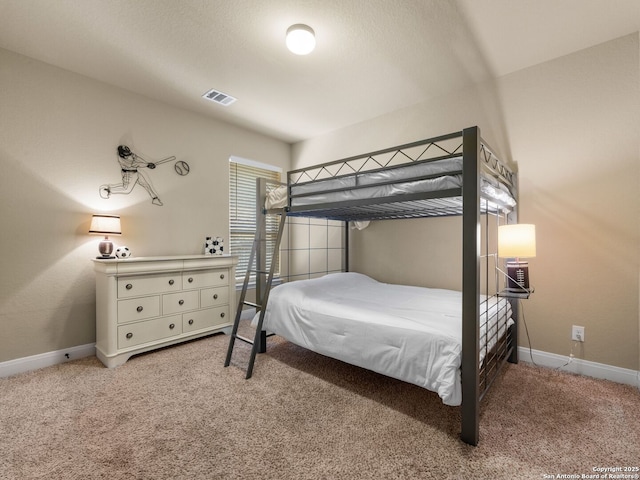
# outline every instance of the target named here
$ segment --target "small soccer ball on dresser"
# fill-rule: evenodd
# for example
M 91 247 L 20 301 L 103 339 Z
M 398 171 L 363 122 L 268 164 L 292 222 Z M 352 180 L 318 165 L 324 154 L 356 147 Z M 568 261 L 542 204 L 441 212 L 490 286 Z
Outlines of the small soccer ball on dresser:
M 211 253 L 218 255 L 222 255 L 224 250 L 224 242 L 222 238 L 223 237 L 214 237 L 213 244 L 213 252 Z
M 115 257 L 121 259 L 125 259 L 131 257 L 131 252 L 129 248 L 125 246 L 121 246 L 116 248 L 115 253 Z
M 224 250 L 223 243 L 224 243 L 222 237 L 206 237 L 205 244 L 204 253 L 208 255 L 222 255 Z

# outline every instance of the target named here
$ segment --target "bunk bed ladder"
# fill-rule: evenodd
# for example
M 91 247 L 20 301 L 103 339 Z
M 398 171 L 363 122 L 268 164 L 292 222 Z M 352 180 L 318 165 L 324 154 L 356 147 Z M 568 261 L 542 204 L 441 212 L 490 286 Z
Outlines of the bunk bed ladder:
M 263 321 L 274 276 L 278 262 L 279 250 L 286 219 L 286 212 L 284 208 L 279 214 L 280 218 L 277 235 L 271 262 L 268 268 L 261 264 L 266 263 L 266 219 L 267 213 L 258 214 L 258 223 L 242 288 L 231 334 L 226 358 L 224 366 L 229 367 L 236 339 L 252 345 L 250 357 L 245 378 L 249 379 L 252 375 L 256 355 L 259 351 L 263 353 L 266 346 L 266 336 L 262 330 Z M 254 307 L 260 313 L 254 339 L 249 339 L 238 334 L 238 330 L 242 312 L 244 306 Z M 252 272 L 256 276 L 256 302 L 246 301 L 246 295 Z M 264 289 L 257 287 L 264 284 Z M 266 281 L 261 277 L 266 275 Z

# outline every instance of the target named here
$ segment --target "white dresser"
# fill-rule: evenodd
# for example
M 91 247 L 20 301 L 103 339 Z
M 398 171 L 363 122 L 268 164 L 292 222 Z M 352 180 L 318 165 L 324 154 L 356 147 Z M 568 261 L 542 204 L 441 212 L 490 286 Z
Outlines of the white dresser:
M 132 258 L 124 260 L 94 259 L 96 278 L 96 356 L 109 368 L 115 367 L 127 361 L 132 355 L 218 332 L 230 333 L 235 315 L 235 267 L 238 257 L 227 255 L 185 255 L 177 256 Z

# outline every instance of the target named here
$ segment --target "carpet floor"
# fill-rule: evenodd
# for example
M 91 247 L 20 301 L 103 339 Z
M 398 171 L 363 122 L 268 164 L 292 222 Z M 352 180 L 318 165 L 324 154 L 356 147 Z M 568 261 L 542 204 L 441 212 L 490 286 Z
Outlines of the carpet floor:
M 253 378 L 245 381 L 243 368 L 248 358 L 248 346 L 238 346 L 231 367 L 222 367 L 229 337 L 217 335 L 134 357 L 118 368 L 106 369 L 94 356 L 0 380 L 0 479 L 506 479 L 585 478 L 598 473 L 597 467 L 640 467 L 640 392 L 634 387 L 563 373 L 526 364 L 508 365 L 481 404 L 480 444 L 475 448 L 460 442 L 460 408 L 444 406 L 436 394 L 305 350 L 277 337 L 270 338 L 268 352 L 258 356 Z

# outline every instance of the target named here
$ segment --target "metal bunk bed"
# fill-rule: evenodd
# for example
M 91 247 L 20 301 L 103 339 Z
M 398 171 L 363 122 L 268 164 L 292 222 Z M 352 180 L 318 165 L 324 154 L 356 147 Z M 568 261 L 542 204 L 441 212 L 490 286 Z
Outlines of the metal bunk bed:
M 462 280 L 461 439 L 467 444 L 478 445 L 480 402 L 506 361 L 517 364 L 517 328 L 518 308 L 517 299 L 509 299 L 515 321 L 492 349 L 481 356 L 480 323 L 482 305 L 481 290 L 492 296 L 501 296 L 500 277 L 497 267 L 497 255 L 489 248 L 490 224 L 517 223 L 517 178 L 515 173 L 496 157 L 481 137 L 478 126 L 461 131 L 367 154 L 288 172 L 286 205 L 276 208 L 258 207 L 258 228 L 244 285 L 225 363 L 229 366 L 236 338 L 253 345 L 246 378 L 251 377 L 256 353 L 266 351 L 266 334 L 262 327 L 275 270 L 274 264 L 265 265 L 264 235 L 267 214 L 281 215 L 276 250 L 279 246 L 286 216 L 310 217 L 344 221 L 455 216 L 462 216 Z M 252 341 L 237 334 L 241 311 L 245 305 L 254 306 L 259 313 L 255 337 Z M 245 301 L 250 273 L 256 273 L 258 290 L 255 303 Z M 421 166 L 436 166 L 435 173 L 423 171 Z M 262 200 L 266 195 L 264 184 L 258 195 Z M 407 170 L 407 166 L 415 166 L 418 170 Z M 391 171 L 391 177 L 379 176 Z M 490 216 L 498 220 L 489 223 Z

